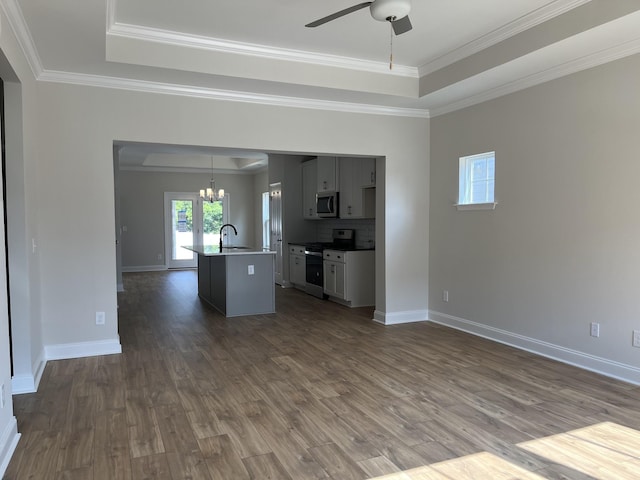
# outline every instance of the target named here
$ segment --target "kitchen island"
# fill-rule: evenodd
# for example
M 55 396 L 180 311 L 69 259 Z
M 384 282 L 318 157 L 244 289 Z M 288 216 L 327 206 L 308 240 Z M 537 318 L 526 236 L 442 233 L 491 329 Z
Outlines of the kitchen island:
M 217 246 L 206 245 L 184 247 L 198 254 L 198 296 L 227 317 L 234 317 L 246 315 L 266 314 L 275 312 L 275 279 L 274 272 L 275 252 L 261 249 L 252 249 L 244 247 L 230 247 L 221 249 Z

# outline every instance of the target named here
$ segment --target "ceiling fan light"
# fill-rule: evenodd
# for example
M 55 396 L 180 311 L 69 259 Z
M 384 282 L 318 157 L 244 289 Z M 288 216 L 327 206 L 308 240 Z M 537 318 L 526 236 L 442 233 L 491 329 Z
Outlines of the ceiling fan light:
M 385 21 L 391 17 L 395 20 L 398 20 L 407 16 L 411 9 L 411 0 L 375 0 L 370 6 L 370 12 L 373 18 L 380 21 Z

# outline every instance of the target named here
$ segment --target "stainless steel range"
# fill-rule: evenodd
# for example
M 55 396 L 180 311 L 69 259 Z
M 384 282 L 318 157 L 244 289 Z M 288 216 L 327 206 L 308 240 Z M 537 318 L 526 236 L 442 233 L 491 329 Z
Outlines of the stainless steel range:
M 333 242 L 315 242 L 305 244 L 306 283 L 305 291 L 310 294 L 319 298 L 327 298 L 324 294 L 323 265 L 323 250 L 327 249 L 344 250 L 351 250 L 355 249 L 355 230 L 351 229 L 334 229 L 332 234 Z

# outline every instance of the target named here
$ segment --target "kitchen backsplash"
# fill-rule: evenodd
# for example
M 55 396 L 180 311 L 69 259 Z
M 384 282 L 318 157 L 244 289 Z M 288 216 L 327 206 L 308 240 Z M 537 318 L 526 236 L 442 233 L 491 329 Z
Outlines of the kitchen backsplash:
M 361 248 L 375 248 L 375 219 L 349 220 L 345 220 L 339 219 L 335 220 L 331 219 L 324 219 L 317 222 L 317 241 L 324 242 L 332 242 L 332 233 L 334 229 L 355 229 L 356 247 Z

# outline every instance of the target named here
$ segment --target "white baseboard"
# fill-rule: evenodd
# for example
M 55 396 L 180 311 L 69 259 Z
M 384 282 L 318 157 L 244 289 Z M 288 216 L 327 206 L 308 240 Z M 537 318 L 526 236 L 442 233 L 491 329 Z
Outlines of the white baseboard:
M 426 310 L 405 311 L 399 312 L 383 312 L 375 309 L 373 321 L 386 325 L 393 325 L 409 323 L 428 321 L 428 311 Z
M 168 269 L 166 265 L 149 265 L 145 266 L 132 266 L 122 267 L 122 273 L 142 272 L 159 271 L 164 271 Z
M 633 384 L 640 385 L 640 368 L 599 357 L 564 347 L 514 333 L 443 313 L 430 311 L 429 315 L 430 321 L 466 332 L 555 360 Z
M 15 417 L 11 417 L 9 424 L 8 424 L 0 437 L 0 478 L 4 478 L 4 474 L 8 466 L 20 438 L 20 435 L 17 430 L 17 422 Z
M 35 365 L 34 373 L 30 374 L 14 375 L 12 378 L 12 394 L 14 395 L 18 394 L 35 393 L 37 389 L 46 365 L 46 361 L 44 359 L 44 350 L 43 348 Z
M 50 345 L 45 346 L 45 356 L 46 360 L 53 360 L 77 358 L 104 355 L 117 354 L 122 353 L 122 350 L 119 338 L 101 341 Z

